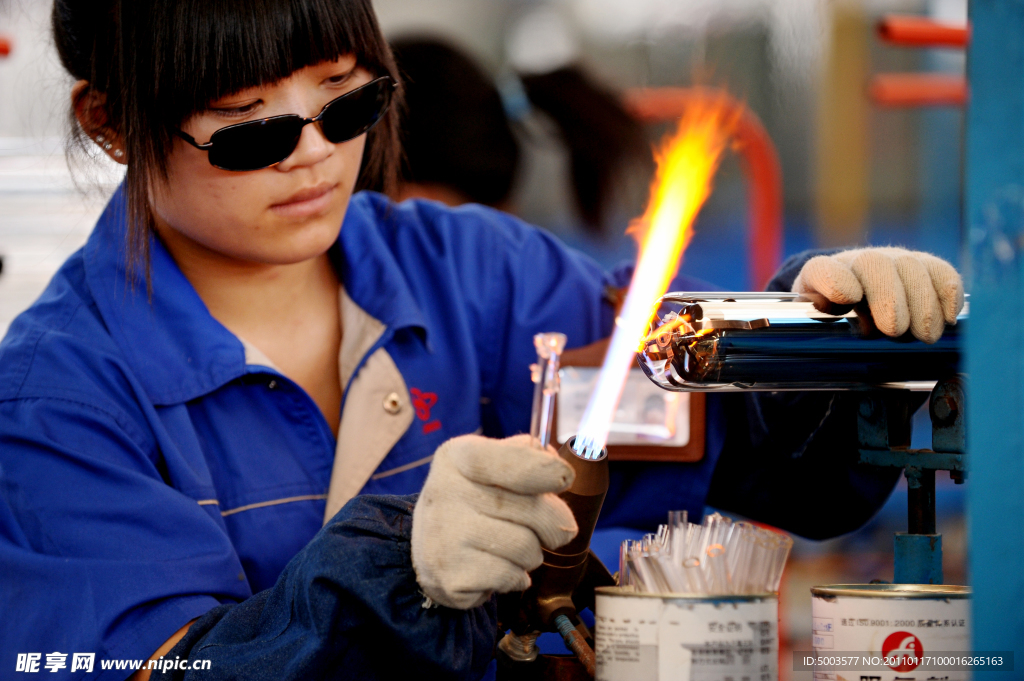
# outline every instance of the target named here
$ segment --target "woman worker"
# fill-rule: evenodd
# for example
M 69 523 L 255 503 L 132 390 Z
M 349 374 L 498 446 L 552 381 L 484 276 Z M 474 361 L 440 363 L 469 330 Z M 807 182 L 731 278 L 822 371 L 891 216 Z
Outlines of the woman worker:
M 15 321 L 0 347 L 0 607 L 0 666 L 9 671 L 61 671 L 75 677 L 121 679 L 133 673 L 124 661 L 163 658 L 175 678 L 389 678 L 413 670 L 421 678 L 475 678 L 488 666 L 495 642 L 494 593 L 523 589 L 544 545 L 556 547 L 575 534 L 573 519 L 554 494 L 572 482 L 567 466 L 513 436 L 528 424 L 533 333 L 562 330 L 576 347 L 609 334 L 613 315 L 602 294 L 608 279 L 593 263 L 511 217 L 480 207 L 452 209 L 426 202 L 395 203 L 362 187 L 387 187 L 397 156 L 395 71 L 368 1 L 273 0 L 201 3 L 56 0 L 53 15 L 55 43 L 75 83 L 71 98 L 78 131 L 128 169 L 85 247 L 68 259 L 38 301 Z M 957 291 L 936 278 L 940 268 L 924 256 L 868 252 L 846 267 L 833 258 L 818 265 L 832 280 L 866 289 L 876 317 L 896 309 L 913 321 L 939 313 Z M 716 462 L 730 445 L 722 443 L 698 465 L 651 474 L 633 469 L 619 476 L 616 504 L 645 485 L 688 506 L 702 506 Z M 803 458 L 838 474 L 819 444 L 845 411 L 837 407 L 794 419 L 804 432 Z M 870 512 L 890 490 L 895 476 L 863 474 L 850 522 Z M 419 498 L 374 495 L 417 492 Z M 864 271 L 857 262 L 884 264 Z

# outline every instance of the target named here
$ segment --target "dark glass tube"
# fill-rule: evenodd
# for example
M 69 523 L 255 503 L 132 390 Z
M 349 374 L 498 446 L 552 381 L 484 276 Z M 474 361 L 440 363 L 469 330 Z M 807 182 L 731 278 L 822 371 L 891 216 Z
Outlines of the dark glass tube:
M 672 293 L 659 300 L 658 317 L 637 358 L 650 379 L 663 388 L 676 391 L 862 389 L 896 384 L 905 387 L 920 387 L 958 373 L 960 357 L 959 336 L 966 329 L 966 312 L 933 344 L 924 343 L 907 334 L 895 339 L 875 331 L 865 334 L 861 321 L 854 312 L 839 315 L 819 312 L 812 303 L 793 294 L 707 293 Z

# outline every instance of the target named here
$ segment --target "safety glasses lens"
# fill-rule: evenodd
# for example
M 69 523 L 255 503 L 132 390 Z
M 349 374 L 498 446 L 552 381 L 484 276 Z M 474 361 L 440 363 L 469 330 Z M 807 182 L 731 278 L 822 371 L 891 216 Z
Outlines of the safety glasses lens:
M 257 170 L 276 164 L 287 158 L 297 146 L 303 126 L 301 118 L 297 116 L 282 116 L 238 125 L 223 129 L 215 133 L 211 138 L 212 145 L 209 151 L 209 161 L 215 166 L 223 169 L 237 171 Z
M 324 110 L 321 120 L 321 127 L 325 137 L 331 142 L 336 144 L 355 138 L 372 128 L 383 116 L 389 106 L 392 87 L 390 79 L 380 79 L 351 92 L 329 104 Z

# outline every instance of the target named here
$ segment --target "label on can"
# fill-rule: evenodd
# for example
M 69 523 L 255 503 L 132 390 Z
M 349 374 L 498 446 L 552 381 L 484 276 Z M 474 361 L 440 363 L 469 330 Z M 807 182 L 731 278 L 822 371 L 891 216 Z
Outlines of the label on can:
M 773 681 L 778 678 L 778 600 L 767 596 L 728 600 L 663 598 L 599 594 L 596 607 L 595 646 L 598 681 L 632 681 L 636 679 L 655 681 L 719 681 L 747 679 L 751 681 Z
M 815 657 L 826 661 L 830 654 L 880 660 L 881 664 L 868 671 L 851 671 L 844 669 L 816 668 L 814 679 L 833 679 L 837 681 L 860 681 L 865 677 L 875 681 L 898 681 L 922 680 L 936 677 L 936 671 L 917 670 L 923 660 L 930 659 L 935 653 L 950 652 L 964 653 L 971 650 L 969 600 L 965 598 L 915 598 L 823 596 L 815 595 L 812 602 L 813 642 Z M 949 669 L 937 676 L 945 681 L 965 681 L 971 677 L 969 671 Z

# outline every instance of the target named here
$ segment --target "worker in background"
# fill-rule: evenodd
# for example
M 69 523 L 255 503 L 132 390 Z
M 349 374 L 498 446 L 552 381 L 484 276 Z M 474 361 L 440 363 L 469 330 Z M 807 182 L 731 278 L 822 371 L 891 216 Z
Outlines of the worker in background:
M 399 198 L 427 198 L 453 205 L 477 203 L 515 212 L 514 190 L 522 182 L 528 153 L 523 143 L 544 144 L 552 136 L 568 158 L 568 177 L 554 180 L 569 189 L 576 218 L 583 229 L 594 234 L 607 230 L 619 205 L 628 193 L 630 179 L 639 178 L 646 189 L 653 165 L 650 147 L 641 124 L 630 116 L 613 93 L 599 84 L 576 63 L 564 63 L 544 73 L 504 74 L 502 91 L 470 56 L 442 39 L 409 36 L 390 41 L 405 87 L 406 114 L 403 118 L 401 138 L 405 159 L 399 191 Z
M 77 138 L 126 166 L 126 176 L 82 249 L 67 260 L 36 303 L 15 320 L 0 346 L 0 662 L 4 675 L 40 669 L 102 679 L 126 679 L 132 672 L 109 661 L 163 659 L 159 677 L 196 679 L 419 678 L 478 678 L 491 661 L 496 633 L 494 594 L 524 588 L 544 546 L 557 548 L 575 533 L 573 520 L 555 494 L 571 483 L 571 472 L 553 453 L 533 450 L 522 435 L 529 423 L 534 332 L 562 331 L 574 348 L 608 335 L 614 314 L 603 293 L 610 280 L 593 262 L 512 217 L 477 205 L 455 209 L 422 200 L 397 204 L 365 187 L 392 188 L 398 151 L 398 76 L 369 1 L 264 0 L 256 4 L 55 0 L 53 14 L 54 43 L 75 83 L 70 96 Z M 728 454 L 797 459 L 835 477 L 830 488 L 849 503 L 819 526 L 839 530 L 870 515 L 896 481 L 889 473 L 854 474 L 842 460 L 847 413 L 843 405 L 796 404 L 780 432 L 773 413 L 747 413 L 748 433 L 715 445 L 694 467 L 620 472 L 609 508 L 631 494 L 648 494 L 659 515 L 668 507 L 701 507 Z M 876 319 L 895 318 L 894 334 L 957 305 L 959 280 L 951 267 L 908 252 L 868 250 L 845 264 L 837 256 L 800 280 L 825 296 L 865 294 Z M 775 508 L 753 508 L 771 521 Z

